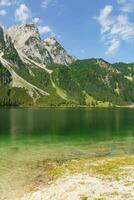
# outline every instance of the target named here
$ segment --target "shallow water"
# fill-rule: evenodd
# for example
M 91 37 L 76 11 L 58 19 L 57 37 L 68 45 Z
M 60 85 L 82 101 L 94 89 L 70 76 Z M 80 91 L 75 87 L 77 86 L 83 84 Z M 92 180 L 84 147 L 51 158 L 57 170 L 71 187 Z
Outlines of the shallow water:
M 83 157 L 108 155 L 110 156 L 119 152 L 131 153 L 132 155 L 134 152 L 134 109 L 123 108 L 113 109 L 100 109 L 78 108 L 52 108 L 26 109 L 22 108 L 18 109 L 14 108 L 10 109 L 6 108 L 7 109 L 0 109 L 0 195 L 0 199 L 15 199 L 14 195 L 23 190 L 25 190 L 25 186 L 29 185 L 35 181 L 39 174 L 39 170 L 35 166 L 39 162 L 43 160 L 50 159 L 58 160 L 61 159 L 71 159 Z

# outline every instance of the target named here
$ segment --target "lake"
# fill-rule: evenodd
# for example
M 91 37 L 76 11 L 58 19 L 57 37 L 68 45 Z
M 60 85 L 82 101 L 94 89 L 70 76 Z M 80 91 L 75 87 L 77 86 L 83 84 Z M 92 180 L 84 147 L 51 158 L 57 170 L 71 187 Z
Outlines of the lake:
M 1 196 L 0 199 L 9 199 L 26 185 L 35 180 L 38 172 L 34 166 L 38 161 L 52 159 L 56 160 L 75 159 L 82 157 L 104 156 L 108 155 L 111 156 L 119 152 L 134 154 L 134 109 L 124 108 L 112 108 L 106 109 L 102 108 L 28 108 L 1 108 L 0 111 L 0 192 Z M 30 174 L 33 169 L 34 173 Z

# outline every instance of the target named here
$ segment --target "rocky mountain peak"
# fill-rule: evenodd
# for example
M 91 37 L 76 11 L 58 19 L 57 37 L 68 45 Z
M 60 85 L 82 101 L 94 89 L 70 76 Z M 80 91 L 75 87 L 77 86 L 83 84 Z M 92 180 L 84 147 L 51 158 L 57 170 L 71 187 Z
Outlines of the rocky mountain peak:
M 31 35 L 36 37 L 39 38 L 40 38 L 38 29 L 36 25 L 32 23 L 28 24 L 26 24 L 11 26 L 13 27 L 8 28 L 8 30 L 7 30 L 9 34 L 12 34 L 12 31 L 15 35 L 21 32 L 22 35 L 23 33 L 26 34 L 31 34 Z M 17 31 L 17 33 L 15 32 L 13 31 Z
M 14 26 L 8 29 L 8 33 L 11 37 L 14 44 L 19 54 L 26 56 L 34 61 L 35 61 L 39 63 L 46 64 L 51 63 L 51 58 L 49 54 L 45 48 L 42 40 L 41 39 L 38 28 L 37 27 L 35 24 L 25 24 L 18 26 Z
M 55 37 L 51 37 L 46 39 L 45 38 L 44 43 L 45 47 L 48 51 L 52 58 L 54 63 L 60 64 L 64 64 L 66 65 L 70 64 L 74 61 L 77 60 L 66 52 L 66 51 L 60 44 Z
M 22 54 L 35 61 L 41 64 L 47 64 L 54 63 L 67 65 L 71 63 L 75 60 L 72 56 L 67 53 L 66 51 L 60 44 L 57 40 L 56 38 L 52 37 L 48 38 L 44 41 L 41 39 L 38 28 L 35 24 L 25 24 L 18 26 L 14 26 L 8 29 L 7 31 L 10 36 L 12 39 L 14 45 L 18 52 L 22 57 Z
M 25 24 L 18 26 L 14 26 L 10 27 L 7 31 L 8 33 L 11 37 L 13 42 L 16 46 L 17 48 L 21 50 L 24 46 L 27 40 L 31 37 L 35 37 L 36 39 L 40 39 L 40 37 L 38 29 L 36 26 L 37 25 L 31 24 Z
M 59 44 L 56 38 L 54 37 L 50 37 L 46 39 L 45 38 L 44 42 L 47 46 L 51 46 L 57 44 L 58 45 Z

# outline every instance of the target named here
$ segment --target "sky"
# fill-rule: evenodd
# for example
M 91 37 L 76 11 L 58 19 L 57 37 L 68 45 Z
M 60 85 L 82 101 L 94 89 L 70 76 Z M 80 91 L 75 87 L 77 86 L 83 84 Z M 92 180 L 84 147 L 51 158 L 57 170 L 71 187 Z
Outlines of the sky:
M 112 63 L 115 62 L 134 62 L 134 0 L 0 0 L 0 23 L 7 27 L 17 24 L 31 23 L 35 23 L 39 28 L 42 39 L 52 36 L 56 37 L 66 50 L 71 54 L 75 56 L 80 59 L 91 58 L 102 58 Z

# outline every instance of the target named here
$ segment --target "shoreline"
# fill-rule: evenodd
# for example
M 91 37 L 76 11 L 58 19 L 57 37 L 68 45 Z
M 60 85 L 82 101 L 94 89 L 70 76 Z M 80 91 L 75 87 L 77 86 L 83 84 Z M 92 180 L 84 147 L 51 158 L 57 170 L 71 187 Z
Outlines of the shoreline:
M 81 159 L 74 160 L 64 161 L 60 163 L 60 161 L 47 161 L 50 168 L 48 168 L 48 172 L 50 179 L 46 185 L 40 185 L 36 188 L 31 188 L 31 191 L 27 192 L 21 199 L 16 199 L 19 200 L 71 200 L 69 199 L 76 200 L 112 200 L 116 199 L 121 200 L 126 200 L 124 199 L 132 200 L 134 193 L 134 155 L 130 155 L 118 154 L 120 155 L 93 158 Z
M 70 106 L 72 105 L 68 106 L 67 105 L 63 106 L 65 105 L 59 106 L 33 106 L 35 105 L 31 106 L 25 106 L 27 105 L 22 106 L 24 105 L 18 106 L 0 106 L 0 109 L 13 109 L 11 108 L 18 109 L 32 109 L 45 108 L 43 109 L 47 108 L 45 109 L 50 108 L 84 108 L 95 109 L 93 108 L 102 109 L 109 109 L 113 108 L 111 109 L 115 108 L 113 109 L 120 108 L 132 108 L 132 109 L 134 108 L 134 104 L 130 105 L 132 104 L 128 105 L 120 105 L 104 106 L 95 106 L 79 105 L 74 105 Z

